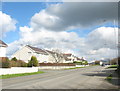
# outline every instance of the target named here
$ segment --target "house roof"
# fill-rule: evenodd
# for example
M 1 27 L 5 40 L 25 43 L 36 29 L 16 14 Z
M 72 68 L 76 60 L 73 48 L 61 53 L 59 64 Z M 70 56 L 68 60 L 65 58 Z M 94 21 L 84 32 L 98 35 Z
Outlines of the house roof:
M 64 59 L 67 61 L 71 60 L 71 59 L 65 56 L 64 55 Z
M 76 56 L 77 60 L 83 60 L 81 59 L 77 57 Z
M 50 53 L 51 54 L 55 54 L 55 52 L 49 50 L 45 50 L 35 47 L 33 47 L 29 45 L 26 46 L 33 50 L 37 53 L 48 55 Z
M 68 56 L 66 57 L 73 55 L 70 53 L 66 54 L 62 54 L 65 56 Z
M 48 55 L 48 53 L 41 49 L 36 47 L 33 47 L 29 45 L 26 46 L 33 50 L 37 53 L 44 54 Z
M 7 47 L 8 45 L 1 40 L 0 41 L 0 47 Z
M 55 52 L 47 50 L 44 50 L 52 54 L 55 54 Z

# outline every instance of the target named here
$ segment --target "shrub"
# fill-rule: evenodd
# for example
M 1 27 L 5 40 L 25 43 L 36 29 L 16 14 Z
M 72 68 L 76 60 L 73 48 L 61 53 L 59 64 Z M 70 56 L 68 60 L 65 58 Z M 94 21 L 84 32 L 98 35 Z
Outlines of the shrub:
M 25 61 L 20 61 L 21 65 L 21 67 L 27 67 L 27 63 L 23 62 Z
M 30 60 L 29 59 L 28 66 L 28 67 L 32 67 L 33 65 L 32 61 Z
M 82 65 L 82 62 L 78 61 L 74 61 L 73 63 L 75 63 L 77 65 Z
M 87 61 L 83 61 L 82 65 L 83 64 L 84 65 L 88 65 L 88 62 Z
M 17 61 L 11 61 L 11 66 L 14 67 L 27 67 L 27 63 L 23 62 L 25 61 L 19 60 Z
M 100 65 L 100 61 L 95 61 L 95 65 Z
M 10 68 L 11 66 L 9 59 L 6 57 L 2 58 L 0 58 L 0 63 L 2 68 Z
M 4 68 L 17 67 L 27 67 L 27 63 L 23 62 L 25 61 L 20 60 L 14 61 L 16 60 L 11 60 L 11 61 L 6 57 L 1 57 L 0 60 L 0 67 Z M 14 57 L 14 59 L 15 59 L 15 58 Z
M 14 57 L 10 60 L 15 61 L 17 61 L 17 59 L 18 58 Z
M 32 55 L 31 60 L 29 60 L 28 64 L 28 68 L 29 67 L 35 66 L 35 67 L 39 65 L 37 58 L 34 56 L 33 57 Z

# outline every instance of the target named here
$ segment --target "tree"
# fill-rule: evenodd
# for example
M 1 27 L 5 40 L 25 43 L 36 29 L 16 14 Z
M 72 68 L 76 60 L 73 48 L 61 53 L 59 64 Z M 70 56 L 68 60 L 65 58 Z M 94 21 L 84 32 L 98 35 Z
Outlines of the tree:
M 88 62 L 86 60 L 81 63 L 84 65 L 88 65 Z
M 2 57 L 4 58 L 0 58 L 0 65 L 1 63 L 0 67 L 5 68 L 10 68 L 11 66 L 10 60 L 6 57 Z
M 28 63 L 29 68 L 30 67 L 35 66 L 36 68 L 39 64 L 37 58 L 34 56 L 32 56 L 30 61 Z
M 55 49 L 51 51 L 55 52 L 51 54 L 55 61 L 55 63 L 59 63 L 62 62 L 64 57 L 62 51 L 61 53 L 59 49 Z
M 61 53 L 59 49 L 53 49 L 52 51 L 44 50 L 46 53 L 50 55 L 53 59 L 52 59 L 54 63 L 59 63 L 63 61 L 64 60 L 64 56 L 62 52 Z
M 84 64 L 80 61 L 76 61 L 72 62 L 75 63 L 76 65 L 80 65 Z
M 32 67 L 33 65 L 32 61 L 30 60 L 29 59 L 28 66 L 28 67 Z
M 100 65 L 100 61 L 95 61 L 95 65 Z
M 17 59 L 18 58 L 14 57 L 10 60 L 15 61 L 17 61 Z
M 117 64 L 118 58 L 113 58 L 115 59 L 110 60 L 110 64 L 112 65 L 116 65 Z

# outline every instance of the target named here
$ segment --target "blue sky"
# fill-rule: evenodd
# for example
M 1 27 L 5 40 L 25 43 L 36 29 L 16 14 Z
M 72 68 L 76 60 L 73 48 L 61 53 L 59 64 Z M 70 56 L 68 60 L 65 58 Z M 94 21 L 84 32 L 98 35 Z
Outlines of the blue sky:
M 2 12 L 6 14 L 11 16 L 13 19 L 17 20 L 16 29 L 16 31 L 7 32 L 6 35 L 7 36 L 3 38 L 3 41 L 7 42 L 5 43 L 10 43 L 14 41 L 19 39 L 20 35 L 19 34 L 19 27 L 22 26 L 29 26 L 29 23 L 31 18 L 34 14 L 39 12 L 44 9 L 47 8 L 48 5 L 51 4 L 56 4 L 56 2 L 46 2 L 48 3 L 42 2 L 3 2 L 2 5 Z
M 3 2 L 2 5 L 2 12 L 9 15 L 14 19 L 17 20 L 16 29 L 16 31 L 7 32 L 6 35 L 8 37 L 4 37 L 3 40 L 4 41 L 7 43 L 10 43 L 14 41 L 14 40 L 18 40 L 20 36 L 19 33 L 19 27 L 22 26 L 29 26 L 29 23 L 31 18 L 34 14 L 39 12 L 44 9 L 46 9 L 49 4 L 56 4 L 56 2 L 51 2 L 53 3 L 49 2 L 45 3 L 46 2 Z M 89 33 L 93 30 L 97 28 L 102 26 L 109 27 L 113 27 L 113 24 L 111 23 L 105 23 L 107 24 L 97 26 L 87 29 L 81 29 L 77 28 L 77 29 L 68 30 L 68 32 L 75 32 L 81 37 L 86 37 L 88 33 Z
M 112 4 L 114 5 L 114 3 L 101 3 L 102 4 L 96 3 L 91 3 L 93 4 L 85 3 L 62 3 L 58 4 L 57 2 L 3 2 L 2 5 L 2 13 L 8 15 L 13 19 L 17 21 L 16 25 L 16 30 L 12 31 L 5 31 L 6 36 L 4 36 L 2 40 L 9 45 L 7 52 L 8 55 L 12 55 L 15 51 L 17 51 L 19 47 L 19 45 L 23 43 L 25 45 L 30 43 L 30 45 L 39 46 L 43 46 L 48 49 L 51 48 L 51 49 L 59 46 L 60 48 L 62 47 L 66 53 L 67 52 L 69 51 L 75 53 L 76 51 L 76 55 L 83 56 L 85 56 L 88 52 L 92 54 L 97 53 L 98 50 L 98 53 L 102 56 L 98 56 L 101 58 L 106 51 L 108 49 L 103 50 L 101 47 L 104 41 L 108 41 L 110 45 L 111 43 L 112 45 L 114 39 L 110 39 L 113 38 L 113 33 L 112 33 L 114 29 L 112 28 L 114 27 L 113 22 L 114 18 L 116 19 L 117 14 L 114 7 L 111 8 L 114 10 L 110 11 L 110 9 Z M 85 7 L 83 4 L 87 5 L 88 4 L 90 8 Z M 105 20 L 107 22 L 100 24 L 100 22 Z M 31 22 L 35 24 L 37 25 L 35 26 L 30 25 Z M 94 48 L 98 48 L 97 52 L 96 50 L 95 52 Z M 59 41 L 58 45 L 57 46 L 56 41 Z M 23 28 L 21 32 L 19 28 Z M 28 30 L 32 29 L 35 31 L 30 31 Z M 107 32 L 111 31 L 106 36 Z M 112 52 L 111 51 L 112 54 L 114 50 L 112 49 L 111 50 Z M 111 47 L 112 48 L 113 46 L 111 45 Z M 97 55 L 96 58 L 98 58 L 98 57 Z M 99 41 L 99 45 L 98 42 L 98 40 Z M 92 5 L 94 4 L 95 6 Z M 25 30 L 27 29 L 28 31 Z
M 44 2 L 3 2 L 2 5 L 2 12 L 11 16 L 13 19 L 17 20 L 16 29 L 16 31 L 7 32 L 6 35 L 7 36 L 3 38 L 3 41 L 7 42 L 5 43 L 10 43 L 14 41 L 19 39 L 20 38 L 19 31 L 19 27 L 25 26 L 29 26 L 29 23 L 31 18 L 34 14 L 39 12 L 44 9 L 46 9 L 49 4 L 55 4 L 58 2 L 46 2 L 48 3 Z M 86 29 L 82 29 L 76 28 L 78 29 L 67 30 L 67 32 L 75 32 L 81 37 L 86 37 L 88 33 L 89 33 L 93 30 L 100 27 L 104 26 L 105 27 L 114 27 L 113 24 L 114 23 L 109 23 L 111 22 L 107 23 L 103 25 L 96 26 Z

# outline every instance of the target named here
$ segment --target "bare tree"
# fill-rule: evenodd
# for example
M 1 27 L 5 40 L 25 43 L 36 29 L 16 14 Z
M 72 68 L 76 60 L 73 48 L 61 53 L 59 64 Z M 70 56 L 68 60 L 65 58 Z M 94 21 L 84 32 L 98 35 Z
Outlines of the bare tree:
M 62 51 L 61 53 L 59 49 L 53 49 L 52 51 L 46 50 L 44 50 L 46 53 L 50 55 L 53 59 L 52 61 L 55 63 L 59 63 L 63 61 L 64 59 L 64 57 Z
M 53 59 L 54 57 L 55 63 L 58 63 L 63 62 L 64 58 L 62 51 L 61 53 L 59 49 L 54 49 L 51 51 L 55 52 L 52 54 Z

